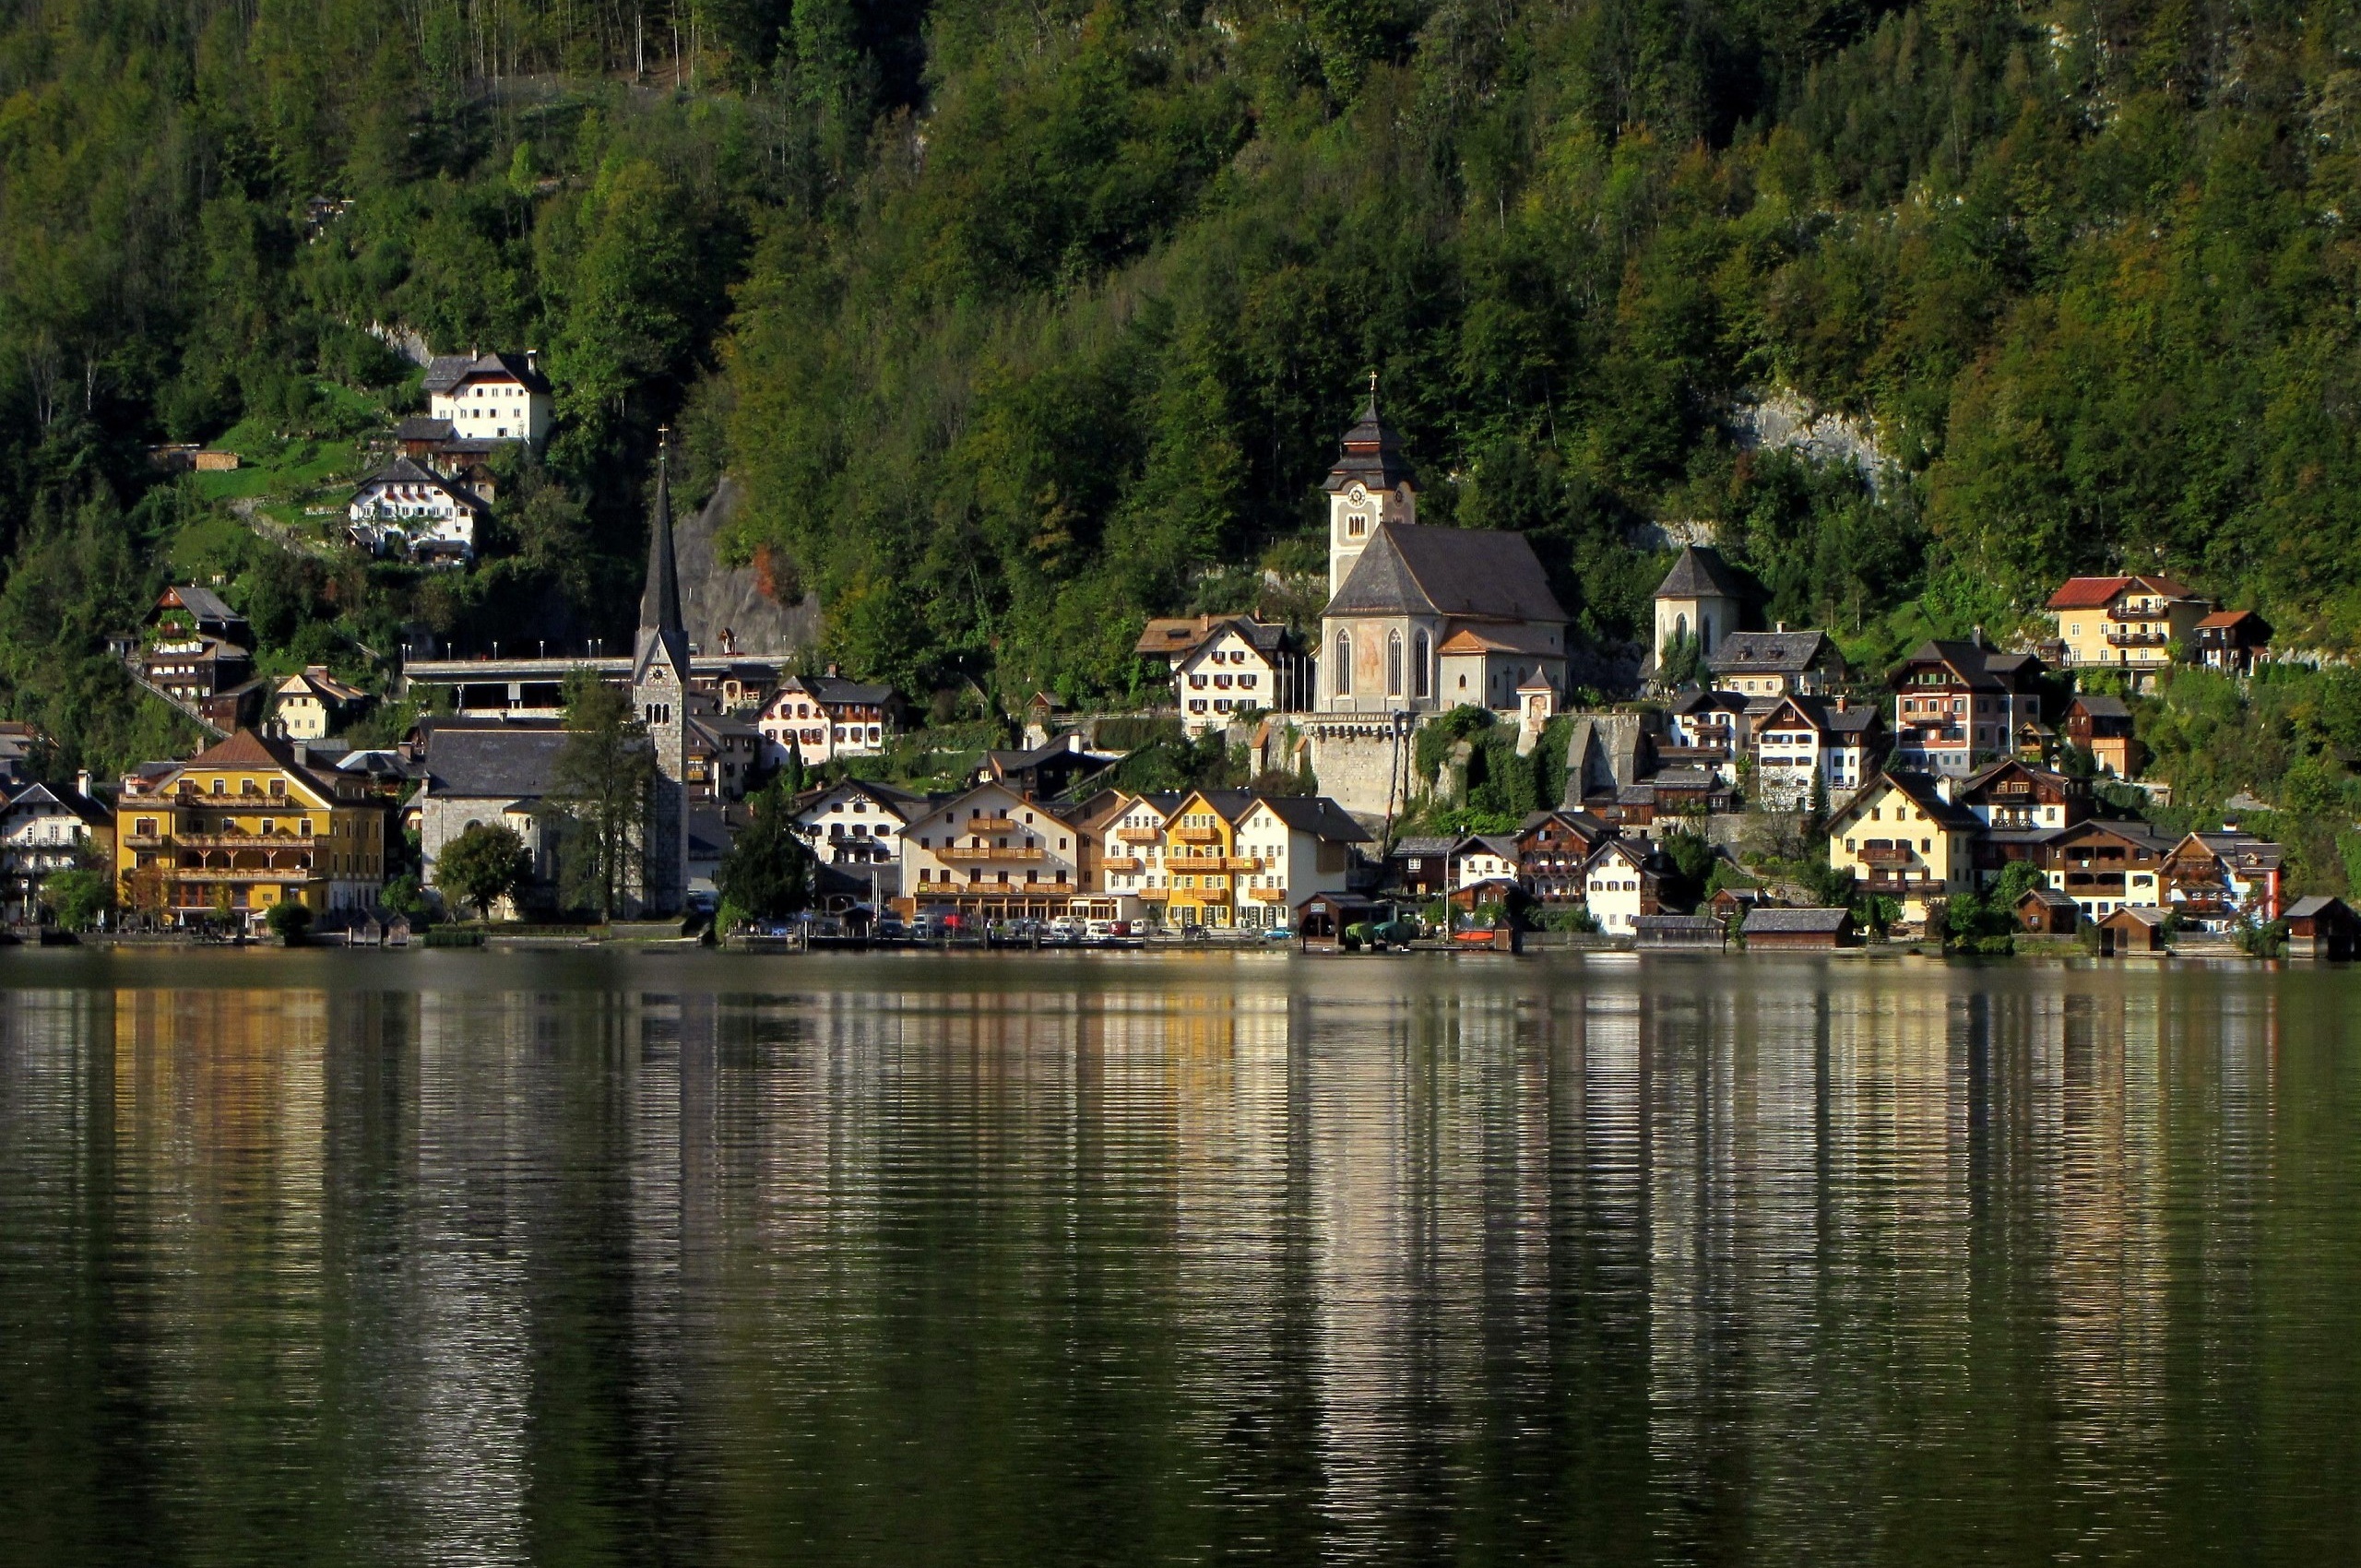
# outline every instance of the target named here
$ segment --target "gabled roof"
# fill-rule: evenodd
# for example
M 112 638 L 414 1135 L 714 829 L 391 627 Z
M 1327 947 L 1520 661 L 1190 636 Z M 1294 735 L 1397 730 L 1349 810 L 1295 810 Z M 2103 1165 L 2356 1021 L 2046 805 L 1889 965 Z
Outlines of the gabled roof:
M 2267 640 L 2272 630 L 2259 613 L 2251 610 L 2225 610 L 2212 613 L 2202 618 L 2197 624 L 2198 630 L 2228 630 L 2236 628 L 2248 622 L 2255 622 Z
M 2132 717 L 2130 708 L 2120 697 L 2104 694 L 2079 694 L 2069 703 L 2069 711 L 2078 707 L 2091 718 L 2127 719 Z
M 1336 802 L 1325 796 L 1257 796 L 1257 801 L 1292 828 L 1327 840 L 1350 843 L 1369 841 L 1370 836 Z
M 450 420 L 426 415 L 411 415 L 404 418 L 396 424 L 392 434 L 394 440 L 405 442 L 440 442 L 451 439 L 456 432 Z
M 557 760 L 571 733 L 557 728 L 509 728 L 463 729 L 438 727 L 429 731 L 424 763 L 430 794 L 447 797 L 491 798 L 505 801 L 534 799 L 546 795 L 554 786 Z
M 2173 600 L 2190 600 L 2198 596 L 2176 580 L 2158 576 L 2121 575 L 2098 576 L 2078 576 L 2070 578 L 2047 600 L 2047 607 L 2052 611 L 2104 608 L 2127 591 L 2141 591 Z
M 1388 858 L 1428 858 L 1447 856 L 1453 852 L 1458 842 L 1456 838 L 1440 836 L 1408 836 L 1395 840 Z
M 1589 812 L 1560 807 L 1553 810 L 1540 810 L 1528 814 L 1519 825 L 1516 837 L 1520 840 L 1554 823 L 1572 830 L 1577 837 L 1592 843 L 1615 835 L 1616 827 Z
M 1283 624 L 1259 622 L 1248 616 L 1216 617 L 1202 638 L 1183 652 L 1174 655 L 1176 662 L 1183 662 L 1215 644 L 1225 631 L 1233 631 L 1253 649 L 1265 655 L 1275 653 L 1281 647 L 1287 629 Z
M 1971 689 L 2005 692 L 2015 688 L 2025 675 L 2038 673 L 2039 662 L 2033 655 L 2002 652 L 1975 641 L 1963 639 L 1930 639 L 1895 666 L 1892 676 L 1897 687 L 1904 671 L 1916 665 L 1938 661 L 1947 666 Z
M 280 695 L 307 692 L 326 704 L 343 705 L 366 699 L 366 693 L 335 678 L 322 666 L 307 666 L 303 671 L 288 677 L 278 684 L 276 691 Z
M 2312 895 L 2297 899 L 2285 909 L 2285 918 L 2291 920 L 2315 918 L 2326 913 L 2331 906 L 2345 908 L 2347 914 L 2351 913 L 2349 906 L 2344 906 L 2343 900 L 2331 896 Z
M 893 686 L 859 683 L 831 675 L 801 676 L 790 675 L 781 682 L 780 692 L 798 691 L 824 706 L 858 706 L 883 707 L 896 696 Z
M 113 821 L 113 814 L 103 803 L 67 787 L 35 782 L 25 786 L 10 795 L 0 785 L 0 811 L 13 813 L 21 807 L 52 804 L 93 827 L 104 827 Z
M 1325 615 L 1427 613 L 1479 620 L 1536 622 L 1562 626 L 1568 617 L 1548 586 L 1544 571 L 1527 539 L 1521 533 L 1396 524 L 1381 525 L 1324 611 Z
M 2021 906 L 2029 901 L 2035 902 L 2053 909 L 2078 909 L 2077 902 L 2061 890 L 2044 883 L 2030 886 L 2017 902 Z
M 169 586 L 160 597 L 158 609 L 171 608 L 164 601 L 170 599 L 201 624 L 218 623 L 228 624 L 243 622 L 244 618 L 210 588 L 192 584 Z
M 374 487 L 381 485 L 407 484 L 433 488 L 447 493 L 461 507 L 472 513 L 489 512 L 489 506 L 474 493 L 425 467 L 407 455 L 397 458 L 362 481 L 355 490 L 351 499 L 357 502 Z
M 1863 807 L 1882 786 L 1889 786 L 1905 796 L 1935 824 L 1952 830 L 1973 832 L 1983 828 L 1980 819 L 1964 806 L 1942 799 L 1935 778 L 1902 769 L 1884 769 L 1873 775 L 1839 807 L 1832 821 L 1843 821 Z
M 1715 550 L 1709 546 L 1684 545 L 1670 570 L 1654 593 L 1655 598 L 1689 599 L 1716 596 L 1736 599 L 1747 597 L 1744 586 Z
M 1165 657 L 1177 659 L 1194 650 L 1210 634 L 1222 618 L 1208 614 L 1199 616 L 1150 618 L 1134 646 L 1134 653 L 1142 656 Z
M 1730 714 L 1744 712 L 1750 707 L 1750 699 L 1742 695 L 1709 689 L 1687 689 L 1678 696 L 1669 707 L 1672 714 L 1683 717 L 1709 709 Z
M 545 394 L 552 392 L 551 385 L 527 355 L 498 351 L 478 355 L 437 355 L 429 363 L 423 385 L 429 394 L 447 393 L 475 378 L 514 379 L 531 391 Z
M 1855 920 L 1849 909 L 1841 907 L 1816 907 L 1796 908 L 1759 907 L 1748 911 L 1741 930 L 1747 934 L 1814 933 L 1840 934 L 1851 929 Z
M 175 775 L 193 769 L 225 768 L 266 768 L 279 770 L 317 790 L 324 800 L 334 801 L 338 795 L 332 770 L 297 762 L 291 743 L 242 727 L 187 759 L 169 766 L 166 771 L 155 777 L 154 783 L 160 788 Z
M 1727 634 L 1707 659 L 1708 669 L 1717 673 L 1756 673 L 1799 674 L 1809 671 L 1836 652 L 1833 643 L 1820 630 L 1791 632 L 1735 632 Z
M 2161 926 L 2168 918 L 2168 912 L 2159 906 L 2119 905 L 2119 907 L 2102 920 L 2101 924 L 2112 923 L 2119 920 L 2128 920 L 2146 927 Z
M 1453 845 L 1452 852 L 1454 857 L 1471 853 L 1484 853 L 1513 861 L 1519 858 L 1520 849 L 1514 837 L 1509 835 L 1471 834 L 1463 835 Z

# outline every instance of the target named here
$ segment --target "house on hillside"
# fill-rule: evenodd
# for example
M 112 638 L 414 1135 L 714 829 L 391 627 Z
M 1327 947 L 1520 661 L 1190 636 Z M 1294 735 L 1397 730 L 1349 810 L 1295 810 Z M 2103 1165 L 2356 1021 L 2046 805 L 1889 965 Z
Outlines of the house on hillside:
M 2284 850 L 2280 844 L 2239 830 L 2190 832 L 2175 845 L 2163 861 L 2164 903 L 2193 927 L 2221 932 L 2246 921 L 2265 925 L 2280 918 L 2284 909 Z
M 278 683 L 273 695 L 273 719 L 282 733 L 293 740 L 317 741 L 342 730 L 369 700 L 368 693 L 335 678 L 325 666 L 313 665 Z
M 845 756 L 880 754 L 886 749 L 898 724 L 899 698 L 890 686 L 842 679 L 833 663 L 823 675 L 788 675 L 762 705 L 753 725 L 766 742 L 765 764 L 776 766 L 784 763 L 791 747 L 809 766 Z
M 1564 688 L 1566 617 L 1530 544 L 1521 533 L 1419 526 L 1416 521 L 1417 481 L 1379 413 L 1373 391 L 1324 486 L 1330 499 L 1330 600 L 1323 613 L 1319 712 L 1330 714 L 1430 713 L 1466 704 L 1505 710 L 1519 707 L 1518 690 L 1536 672 L 1559 691 Z M 1442 654 L 1447 644 L 1453 649 L 1446 671 Z
M 2040 719 L 2040 661 L 2031 654 L 2000 652 L 1985 645 L 1980 634 L 1969 640 L 1929 640 L 1895 667 L 1890 679 L 1894 703 L 1892 724 L 1894 762 L 1901 769 L 1965 777 L 1989 762 L 2013 755 L 2018 732 L 2027 720 Z
M 1671 868 L 1663 852 L 1646 841 L 1616 837 L 1602 841 L 1583 868 L 1584 901 L 1601 932 L 1610 935 L 1632 936 L 1641 918 L 1667 913 L 1662 899 L 1664 879 Z
M 2349 961 L 2361 952 L 2361 919 L 2340 897 L 2311 896 L 2297 900 L 2286 910 L 2287 951 L 2289 956 L 2336 961 Z
M 374 555 L 439 564 L 460 564 L 474 559 L 477 525 L 490 515 L 491 505 L 481 496 L 409 457 L 397 458 L 361 483 L 348 502 L 348 535 L 355 544 Z
M 1024 918 L 1045 920 L 1064 915 L 1080 887 L 1081 851 L 1076 826 L 1064 815 L 1009 782 L 985 782 L 934 804 L 902 829 L 903 897 L 913 910 L 941 909 L 984 921 Z
M 875 879 L 881 895 L 890 898 L 901 893 L 901 849 L 904 831 L 929 809 L 930 798 L 876 781 L 848 780 L 801 798 L 793 814 L 797 827 L 820 863 L 840 867 L 863 879 Z
M 2136 737 L 2133 712 L 2121 698 L 2106 694 L 2081 693 L 2071 699 L 2058 727 L 2064 741 L 2092 754 L 2099 772 L 2128 779 L 2138 778 L 2144 764 L 2144 749 Z
M 2203 667 L 2238 675 L 2251 675 L 2255 663 L 2264 657 L 2274 634 L 2271 624 L 2251 610 L 2225 610 L 2209 614 L 2198 622 L 2190 646 L 2193 659 Z
M 1297 674 L 1299 662 L 1286 650 L 1286 627 L 1241 616 L 1216 619 L 1192 647 L 1171 661 L 1176 703 L 1185 733 L 1192 740 L 1250 713 L 1280 709 L 1291 695 L 1284 690 Z
M 538 366 L 538 350 L 528 349 L 520 353 L 495 352 L 478 355 L 436 356 L 428 366 L 424 385 L 432 418 L 449 422 L 457 435 L 464 439 L 539 444 L 545 438 L 554 415 L 553 388 Z
M 1537 901 L 1548 909 L 1579 907 L 1586 901 L 1585 869 L 1597 846 L 1615 835 L 1615 829 L 1604 820 L 1584 811 L 1560 809 L 1533 813 L 1524 820 L 1514 837 L 1517 878 Z
M 2188 642 L 2214 606 L 2172 578 L 2153 575 L 2070 577 L 2052 594 L 2046 607 L 2055 622 L 2067 670 L 2112 669 L 2124 672 L 2136 688 L 2144 689 L 2170 659 L 2172 644 Z
M 2165 901 L 2163 868 L 2175 845 L 2137 824 L 2087 818 L 2044 841 L 2038 861 L 2050 885 L 2076 901 L 2084 918 L 2094 922 L 2125 908 L 2160 908 Z
M 1705 659 L 1713 688 L 1749 696 L 1822 695 L 1845 680 L 1848 670 L 1841 651 L 1825 633 L 1815 630 L 1789 632 L 1783 626 L 1773 632 L 1729 632 Z
M 1844 695 L 1832 697 L 1790 694 L 1778 697 L 1770 712 L 1752 726 L 1759 803 L 1774 810 L 1797 810 L 1810 806 L 1817 785 L 1824 800 L 1833 802 L 1862 785 L 1882 759 L 1886 738 L 1880 714 L 1873 705 L 1851 703 Z
M 13 921 L 38 919 L 41 887 L 49 877 L 80 864 L 87 856 L 103 866 L 113 861 L 114 831 L 113 812 L 96 795 L 87 770 L 72 787 L 35 782 L 0 787 L 0 913 Z

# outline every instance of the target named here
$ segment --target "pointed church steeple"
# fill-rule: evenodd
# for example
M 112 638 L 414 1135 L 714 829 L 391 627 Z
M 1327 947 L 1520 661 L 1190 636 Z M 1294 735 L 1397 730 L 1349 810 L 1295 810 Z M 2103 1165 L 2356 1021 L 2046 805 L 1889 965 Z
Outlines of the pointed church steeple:
M 676 680 L 685 687 L 689 671 L 689 644 L 681 604 L 669 487 L 669 426 L 659 435 L 658 463 L 646 582 L 644 586 L 633 678 L 635 684 L 643 680 L 651 657 L 661 656 L 672 666 Z

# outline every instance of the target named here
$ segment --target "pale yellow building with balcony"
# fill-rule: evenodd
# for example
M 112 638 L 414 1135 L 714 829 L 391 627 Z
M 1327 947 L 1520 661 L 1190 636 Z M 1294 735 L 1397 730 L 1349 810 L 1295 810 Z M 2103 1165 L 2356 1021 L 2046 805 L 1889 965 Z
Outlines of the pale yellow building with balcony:
M 1934 909 L 1975 889 L 1975 846 L 1985 826 L 1975 814 L 1954 798 L 1958 782 L 1948 777 L 1880 771 L 1845 802 L 1831 819 L 1828 858 L 1832 867 L 1850 872 L 1860 893 L 1893 898 L 1900 905 L 1902 921 L 1923 927 Z
M 2169 663 L 2174 644 L 2189 644 L 2200 622 L 2213 611 L 2214 606 L 2175 580 L 2154 575 L 2070 577 L 2050 598 L 2045 607 L 2054 619 L 2068 669 L 2107 668 L 2126 671 L 2139 687 L 2152 683 L 2155 671 Z
M 253 927 L 277 903 L 300 900 L 316 915 L 373 908 L 384 883 L 386 814 L 360 778 L 314 765 L 306 747 L 241 730 L 184 763 L 150 766 L 125 778 L 117 803 L 115 861 L 119 906 L 129 915 L 179 927 L 211 922 Z
M 984 920 L 1055 918 L 1068 913 L 1070 904 L 1083 889 L 1081 873 L 1085 859 L 1079 829 L 1072 820 L 1011 785 L 987 782 L 931 808 L 901 829 L 902 903 L 912 911 L 950 910 Z

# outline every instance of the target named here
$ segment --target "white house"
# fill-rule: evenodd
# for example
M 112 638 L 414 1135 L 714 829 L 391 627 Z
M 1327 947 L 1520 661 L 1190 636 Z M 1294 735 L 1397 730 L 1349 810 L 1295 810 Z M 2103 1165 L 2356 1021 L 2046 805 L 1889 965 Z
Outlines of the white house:
M 1519 881 L 1522 859 L 1515 837 L 1509 835 L 1469 835 L 1458 840 L 1450 855 L 1450 887 L 1456 889 L 1489 881 Z
M 538 350 L 527 350 L 521 355 L 497 352 L 481 355 L 436 356 L 428 368 L 424 385 L 432 418 L 448 421 L 456 436 L 463 440 L 520 441 L 540 444 L 547 434 L 553 414 L 552 386 L 538 368 Z
M 788 676 L 761 708 L 755 723 L 767 743 L 766 759 L 774 765 L 784 762 L 791 745 L 808 766 L 843 756 L 880 754 L 893 734 L 892 709 L 896 695 L 890 686 L 861 683 L 839 678 L 833 664 L 825 676 Z
M 1238 859 L 1257 863 L 1234 878 L 1237 925 L 1263 929 L 1291 923 L 1290 911 L 1313 896 L 1347 892 L 1355 846 L 1370 837 L 1337 803 L 1325 797 L 1258 797 L 1236 817 L 1233 841 Z
M 1773 632 L 1727 632 L 1705 661 L 1713 688 L 1747 695 L 1822 695 L 1845 677 L 1846 666 L 1841 652 L 1827 634 L 1815 630 L 1790 632 L 1782 627 Z
M 86 771 L 72 790 L 35 782 L 18 787 L 0 806 L 0 890 L 9 916 L 32 918 L 42 885 L 52 874 L 73 868 L 83 851 L 112 848 L 112 816 L 92 794 L 89 776 Z
M 1247 712 L 1279 710 L 1283 702 L 1282 682 L 1287 656 L 1283 649 L 1284 626 L 1237 616 L 1216 624 L 1194 647 L 1172 661 L 1176 698 L 1185 733 L 1193 739 Z
M 1180 792 L 1164 791 L 1132 797 L 1121 809 L 1105 819 L 1096 834 L 1096 878 L 1099 891 L 1115 900 L 1115 918 L 1137 921 L 1152 910 L 1159 917 L 1169 891 L 1161 860 L 1165 825 L 1185 798 Z
M 1816 778 L 1822 783 L 1826 801 L 1838 802 L 1864 784 L 1880 759 L 1884 726 L 1876 706 L 1853 704 L 1846 698 L 1785 695 L 1753 728 L 1753 742 L 1760 802 L 1772 809 L 1798 810 L 1810 804 Z
M 1611 837 L 1601 842 L 1584 866 L 1583 880 L 1586 906 L 1603 933 L 1631 936 L 1638 917 L 1661 913 L 1660 875 L 1646 843 Z
M 408 457 L 397 458 L 362 482 L 349 501 L 349 536 L 372 554 L 465 562 L 474 558 L 476 526 L 491 510 L 481 497 Z
M 880 896 L 890 898 L 901 893 L 903 834 L 914 818 L 926 814 L 928 798 L 872 781 L 848 780 L 806 800 L 795 812 L 794 822 L 820 862 L 842 868 L 857 877 L 873 877 Z
M 322 739 L 339 729 L 367 698 L 367 693 L 334 678 L 324 666 L 313 665 L 279 683 L 275 691 L 274 716 L 283 733 L 291 739 L 310 741 Z

